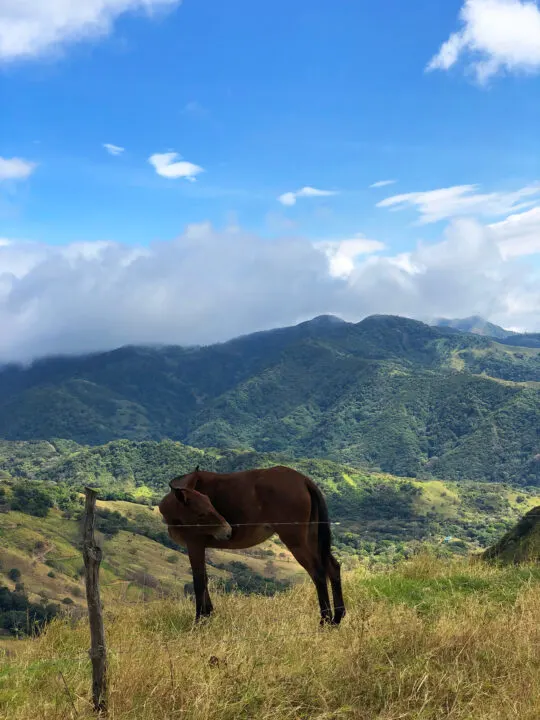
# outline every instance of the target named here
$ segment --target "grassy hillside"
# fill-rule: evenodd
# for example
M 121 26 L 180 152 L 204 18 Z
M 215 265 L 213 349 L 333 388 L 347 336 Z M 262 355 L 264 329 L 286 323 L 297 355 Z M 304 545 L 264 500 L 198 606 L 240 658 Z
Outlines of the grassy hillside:
M 391 564 L 416 552 L 420 544 L 434 547 L 441 556 L 480 550 L 497 541 L 526 511 L 540 503 L 540 495 L 501 485 L 401 478 L 316 459 L 291 460 L 281 455 L 193 449 L 174 442 L 133 442 L 124 440 L 97 447 L 83 447 L 71 442 L 0 442 L 0 579 L 12 592 L 20 581 L 31 601 L 81 603 L 83 595 L 79 521 L 82 509 L 81 489 L 89 483 L 100 491 L 98 527 L 103 536 L 105 558 L 103 566 L 104 593 L 108 599 L 147 599 L 180 592 L 191 579 L 187 557 L 170 541 L 155 505 L 167 490 L 167 484 L 173 475 L 191 470 L 198 463 L 204 468 L 225 471 L 287 463 L 312 477 L 324 491 L 330 509 L 335 551 L 346 568 Z M 302 577 L 304 573 L 281 543 L 272 541 L 246 552 L 209 552 L 210 575 L 229 588 L 236 584 L 246 591 L 273 592 Z M 15 568 L 21 572 L 20 580 L 9 580 L 9 571 Z
M 65 438 L 88 444 L 100 444 L 118 438 L 159 440 L 170 437 L 198 447 L 238 448 L 284 453 L 290 457 L 322 457 L 397 475 L 483 480 L 521 485 L 540 485 L 540 461 L 537 430 L 540 425 L 540 354 L 537 349 L 503 345 L 485 337 L 437 328 L 403 318 L 376 316 L 354 324 L 322 318 L 293 327 L 246 336 L 224 344 L 201 348 L 126 348 L 85 357 L 46 359 L 26 368 L 10 366 L 0 370 L 0 437 L 11 439 L 44 439 Z
M 187 554 L 169 540 L 157 510 L 132 503 L 98 501 L 98 529 L 104 553 L 101 574 L 103 595 L 106 602 L 129 601 L 146 601 L 161 597 L 181 595 L 192 580 Z M 53 508 L 43 517 L 36 517 L 23 512 L 11 511 L 0 514 L 0 583 L 13 592 L 18 585 L 31 602 L 81 606 L 85 604 L 80 522 L 78 518 L 68 519 L 61 510 Z M 286 548 L 271 540 L 255 549 L 244 551 L 208 551 L 209 577 L 226 587 L 239 586 L 242 590 L 263 593 L 279 590 L 298 578 L 303 572 Z M 18 570 L 18 578 L 10 579 L 12 569 Z
M 110 659 L 110 716 L 116 720 L 150 720 L 180 717 L 190 720 L 235 720 L 239 718 L 326 719 L 393 720 L 400 718 L 473 720 L 536 720 L 540 715 L 540 577 L 538 569 L 494 569 L 481 564 L 443 563 L 422 556 L 386 572 L 358 571 L 344 575 L 344 590 L 349 613 L 338 630 L 318 630 L 316 602 L 311 586 L 299 586 L 274 598 L 216 597 L 216 616 L 208 623 L 193 629 L 191 604 L 184 600 L 158 602 L 151 605 L 109 604 L 104 615 Z M 0 680 L 0 714 L 13 720 L 34 720 L 37 707 L 43 720 L 71 717 L 90 718 L 90 675 L 87 624 L 54 621 L 40 640 L 11 646 L 11 655 L 4 659 Z
M 493 560 L 505 563 L 540 563 L 540 505 L 529 511 L 517 524 L 496 543 L 483 553 L 483 557 L 487 560 Z

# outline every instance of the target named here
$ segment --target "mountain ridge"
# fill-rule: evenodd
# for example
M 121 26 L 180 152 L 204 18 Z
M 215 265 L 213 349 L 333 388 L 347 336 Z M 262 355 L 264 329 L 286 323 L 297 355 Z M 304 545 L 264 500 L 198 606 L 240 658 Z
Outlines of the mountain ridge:
M 400 475 L 479 479 L 530 485 L 540 483 L 538 432 L 540 425 L 540 354 L 535 349 L 509 346 L 486 337 L 434 327 L 405 317 L 372 315 L 355 324 L 324 316 L 292 326 L 235 338 L 224 343 L 197 348 L 170 346 L 154 348 L 132 346 L 87 356 L 41 359 L 28 368 L 10 366 L 0 371 L 0 437 L 13 440 L 64 438 L 95 446 L 119 438 L 156 441 L 167 437 L 199 447 L 239 448 L 327 458 Z

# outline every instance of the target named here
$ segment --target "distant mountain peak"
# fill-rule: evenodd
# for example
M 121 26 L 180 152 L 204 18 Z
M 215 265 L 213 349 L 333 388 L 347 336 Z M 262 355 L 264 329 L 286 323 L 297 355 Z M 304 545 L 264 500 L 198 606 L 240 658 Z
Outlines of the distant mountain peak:
M 358 324 L 360 326 L 370 326 L 379 324 L 384 327 L 402 327 L 423 326 L 430 327 L 426 323 L 421 320 L 400 315 L 384 314 L 372 314 L 362 319 Z
M 504 339 L 513 335 L 513 331 L 507 330 L 486 320 L 478 315 L 473 315 L 468 317 L 460 319 L 436 318 L 430 323 L 434 326 L 439 327 L 448 327 L 460 331 L 498 339 Z
M 322 314 L 311 319 L 307 321 L 307 324 L 314 325 L 323 326 L 332 325 L 347 324 L 345 320 L 335 315 L 329 314 Z

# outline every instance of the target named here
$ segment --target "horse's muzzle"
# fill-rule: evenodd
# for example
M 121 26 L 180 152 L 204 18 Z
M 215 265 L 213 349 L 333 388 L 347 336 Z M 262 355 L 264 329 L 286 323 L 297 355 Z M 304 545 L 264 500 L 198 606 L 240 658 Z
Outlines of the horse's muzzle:
M 232 535 L 232 530 L 231 526 L 227 522 L 227 524 L 220 527 L 214 534 L 214 538 L 219 541 L 225 541 L 230 539 Z

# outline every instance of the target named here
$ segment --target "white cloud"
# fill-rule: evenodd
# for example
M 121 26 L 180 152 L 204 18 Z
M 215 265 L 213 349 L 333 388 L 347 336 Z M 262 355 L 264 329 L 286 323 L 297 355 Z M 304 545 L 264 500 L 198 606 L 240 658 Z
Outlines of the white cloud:
M 419 223 L 424 224 L 436 222 L 443 219 L 459 216 L 469 215 L 490 217 L 499 216 L 529 208 L 537 203 L 540 198 L 540 184 L 536 184 L 511 192 L 477 193 L 477 185 L 465 185 L 420 192 L 413 192 L 389 197 L 377 203 L 377 207 L 395 210 L 401 210 L 411 207 L 417 209 L 420 215 Z
M 0 360 L 31 357 L 49 353 L 99 350 L 135 342 L 203 343 L 222 340 L 245 331 L 270 328 L 325 309 L 335 281 L 328 275 L 328 259 L 307 240 L 284 238 L 271 242 L 241 231 L 215 232 L 209 224 L 189 226 L 180 237 L 169 242 L 154 243 L 142 249 L 111 243 L 102 243 L 91 250 L 87 244 L 77 247 L 22 243 L 0 248 Z
M 355 267 L 357 259 L 361 256 L 379 252 L 385 249 L 384 243 L 366 238 L 363 235 L 359 234 L 352 238 L 341 240 L 322 241 L 315 244 L 315 246 L 321 249 L 327 256 L 329 260 L 329 270 L 331 275 L 335 277 L 348 277 L 353 271 Z
M 415 317 L 435 316 L 460 317 L 477 314 L 501 325 L 525 327 L 531 330 L 540 330 L 540 274 L 537 269 L 506 260 L 488 229 L 471 218 L 451 221 L 441 241 L 428 245 L 420 244 L 413 250 L 396 257 L 372 256 L 358 266 L 348 279 L 350 290 L 356 296 L 356 306 L 373 313 L 391 313 Z
M 19 158 L 14 157 L 9 159 L 0 157 L 0 181 L 5 180 L 22 180 L 28 178 L 34 171 L 37 166 L 36 163 Z
M 296 201 L 296 194 L 293 192 L 287 192 L 278 197 L 278 201 L 287 206 L 291 206 L 295 205 Z
M 107 151 L 110 155 L 117 156 L 123 153 L 126 150 L 123 147 L 108 143 L 104 143 L 103 146 Z
M 447 70 L 452 67 L 464 56 L 468 59 L 470 69 L 474 72 L 479 82 L 483 82 L 500 71 L 515 72 L 540 72 L 540 8 L 535 0 L 465 0 L 459 16 L 464 27 L 460 31 L 453 33 L 428 64 L 427 70 Z
M 287 235 L 271 241 L 235 228 L 220 233 L 207 224 L 189 226 L 179 238 L 138 248 L 111 242 L 74 244 L 63 246 L 13 241 L 0 247 L 0 361 L 31 358 L 42 354 L 104 350 L 127 344 L 158 343 L 210 343 L 258 330 L 291 324 L 326 312 L 356 321 L 372 313 L 391 313 L 413 317 L 481 315 L 504 326 L 540 330 L 540 278 L 534 264 L 507 258 L 499 242 L 512 244 L 514 226 L 518 225 L 514 239 L 522 238 L 525 220 L 508 222 L 498 242 L 493 234 L 502 231 L 470 219 L 453 220 L 441 240 L 392 257 L 377 242 L 360 236 L 330 245 Z
M 323 197 L 336 195 L 337 191 L 322 190 L 307 186 L 295 192 L 287 192 L 278 197 L 278 201 L 284 205 L 288 206 L 292 206 L 296 204 L 297 198 L 302 197 Z
M 166 178 L 173 179 L 184 178 L 192 182 L 196 180 L 196 175 L 205 171 L 201 167 L 190 162 L 180 160 L 181 156 L 177 153 L 173 152 L 154 154 L 150 156 L 149 161 L 159 175 Z
M 396 183 L 398 181 L 394 180 L 382 180 L 374 183 L 369 186 L 371 188 L 380 188 L 388 186 Z
M 115 20 L 121 15 L 130 11 L 144 11 L 149 14 L 179 5 L 182 0 L 0 0 L 0 61 L 9 61 L 17 59 L 35 57 L 57 49 L 68 43 L 78 42 L 82 39 L 105 36 L 110 33 Z
M 488 226 L 493 238 L 498 244 L 504 259 L 540 253 L 540 205 L 526 212 L 511 215 L 504 220 Z

